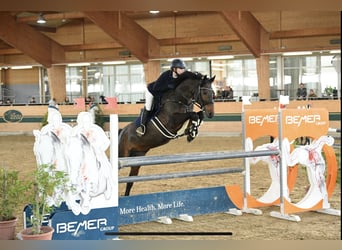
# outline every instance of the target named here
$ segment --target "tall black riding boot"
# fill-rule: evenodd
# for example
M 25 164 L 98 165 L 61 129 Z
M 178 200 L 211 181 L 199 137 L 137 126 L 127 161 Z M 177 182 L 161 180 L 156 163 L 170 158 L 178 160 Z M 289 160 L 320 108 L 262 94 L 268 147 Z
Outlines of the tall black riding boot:
M 137 135 L 139 136 L 143 136 L 145 134 L 146 130 L 146 124 L 148 116 L 150 111 L 149 111 L 144 108 L 142 109 L 141 110 L 140 118 L 141 120 L 140 125 L 136 130 Z

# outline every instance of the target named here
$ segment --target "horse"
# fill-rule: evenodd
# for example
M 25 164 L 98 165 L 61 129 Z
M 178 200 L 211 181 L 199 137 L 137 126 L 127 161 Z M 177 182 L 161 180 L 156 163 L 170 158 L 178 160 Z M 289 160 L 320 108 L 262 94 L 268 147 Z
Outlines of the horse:
M 112 188 L 114 180 L 111 177 L 111 166 L 108 160 L 99 159 L 101 157 L 92 146 L 86 136 L 81 133 L 78 133 L 70 136 L 69 141 L 66 147 L 66 155 L 68 168 L 70 169 L 70 175 L 71 183 L 74 188 L 73 193 L 75 198 L 79 198 L 80 202 L 78 207 L 74 207 L 73 211 L 76 215 L 80 213 L 84 214 L 88 214 L 92 208 L 91 200 L 95 197 L 99 196 L 103 194 L 105 199 L 110 200 L 112 193 Z
M 119 131 L 119 157 L 125 157 L 144 156 L 151 149 L 166 144 L 171 140 L 187 134 L 189 142 L 194 139 L 198 132 L 198 128 L 204 117 L 203 112 L 208 119 L 214 117 L 214 93 L 212 86 L 215 76 L 209 78 L 205 75 L 195 72 L 186 71 L 177 78 L 176 87 L 164 93 L 160 100 L 159 110 L 146 125 L 146 132 L 144 136 L 137 136 L 136 130 L 138 121 L 132 122 Z M 140 167 L 131 167 L 129 176 L 138 176 Z M 128 182 L 126 186 L 125 196 L 129 196 L 131 190 L 134 182 Z M 186 124 L 188 121 L 188 126 L 184 133 L 180 134 L 179 132 Z M 194 112 L 194 105 L 199 107 L 200 111 Z
M 38 130 L 32 130 L 35 137 L 35 140 L 33 149 L 36 159 L 38 165 L 46 164 L 49 165 L 54 165 L 56 171 L 62 171 L 69 175 L 70 173 L 65 156 L 64 144 L 54 131 L 50 130 L 51 131 L 42 132 Z M 78 205 L 73 198 L 73 196 L 68 187 L 67 189 L 61 188 L 63 189 L 55 189 L 53 195 L 49 199 L 49 205 L 59 206 L 65 200 L 68 206 L 73 207 Z

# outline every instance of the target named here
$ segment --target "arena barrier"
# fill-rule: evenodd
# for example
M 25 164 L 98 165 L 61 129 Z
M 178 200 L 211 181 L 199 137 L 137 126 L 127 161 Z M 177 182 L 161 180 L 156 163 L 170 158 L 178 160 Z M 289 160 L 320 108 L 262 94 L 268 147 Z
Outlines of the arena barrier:
M 271 216 L 294 221 L 300 221 L 300 217 L 292 213 L 308 211 L 316 211 L 340 216 L 340 210 L 331 209 L 328 200 L 331 196 L 335 186 L 337 174 L 337 163 L 335 153 L 332 146 L 334 141 L 332 137 L 327 136 L 329 123 L 327 110 L 321 109 L 287 109 L 254 110 L 250 109 L 243 112 L 243 120 L 244 146 L 245 150 L 253 150 L 253 141 L 258 138 L 264 136 L 272 136 L 274 141 L 255 148 L 255 150 L 263 150 L 267 149 L 274 150 L 278 149 L 282 153 L 277 156 L 253 158 L 245 159 L 245 183 L 243 192 L 239 187 L 227 187 L 227 191 L 230 196 L 234 198 L 232 202 L 244 212 L 247 213 L 262 214 L 261 210 L 257 209 L 259 207 L 275 205 L 280 205 L 280 212 L 271 212 Z M 268 190 L 259 198 L 251 197 L 250 176 L 250 164 L 254 164 L 260 160 L 264 161 L 268 164 L 271 180 L 271 184 Z M 295 204 L 291 202 L 290 193 L 294 186 L 296 181 L 298 164 L 304 165 L 307 170 L 310 187 L 306 195 L 302 200 Z M 312 145 L 300 146 L 294 147 L 293 143 L 295 139 L 302 136 L 306 136 L 313 139 Z M 322 149 L 326 159 L 328 168 L 325 179 L 325 161 L 322 155 Z

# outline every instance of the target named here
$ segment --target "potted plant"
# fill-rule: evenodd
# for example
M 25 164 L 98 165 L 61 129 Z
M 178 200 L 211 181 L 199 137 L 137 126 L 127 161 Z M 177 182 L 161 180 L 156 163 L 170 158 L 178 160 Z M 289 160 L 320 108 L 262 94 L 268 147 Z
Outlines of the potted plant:
M 327 86 L 324 90 L 324 94 L 328 97 L 332 96 L 333 90 L 334 89 L 330 86 Z
M 0 171 L 0 240 L 7 240 L 14 239 L 15 230 L 16 226 L 17 219 L 16 212 L 19 206 L 23 204 L 27 195 L 28 182 L 22 181 L 19 178 L 19 172 L 15 170 L 11 170 L 1 166 Z
M 41 239 L 46 240 L 52 239 L 52 235 L 54 231 L 53 227 L 43 225 L 44 220 L 46 216 L 50 214 L 57 206 L 53 206 L 51 202 L 56 190 L 61 190 L 66 191 L 67 189 L 68 175 L 63 171 L 56 170 L 55 165 L 51 164 L 42 164 L 37 167 L 35 173 L 34 171 L 33 192 L 30 204 L 32 208 L 32 217 L 29 219 L 32 225 L 32 226 L 25 229 L 21 231 L 21 235 L 24 240 L 28 239 L 31 240 Z M 61 204 L 62 200 L 54 201 L 55 204 Z

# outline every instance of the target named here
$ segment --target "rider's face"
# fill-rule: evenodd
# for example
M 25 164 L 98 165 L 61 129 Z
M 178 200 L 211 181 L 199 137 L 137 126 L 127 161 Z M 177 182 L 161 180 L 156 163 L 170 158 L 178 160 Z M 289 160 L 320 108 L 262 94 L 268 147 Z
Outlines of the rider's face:
M 176 68 L 175 67 L 175 72 L 178 74 L 182 74 L 185 70 L 186 69 Z

